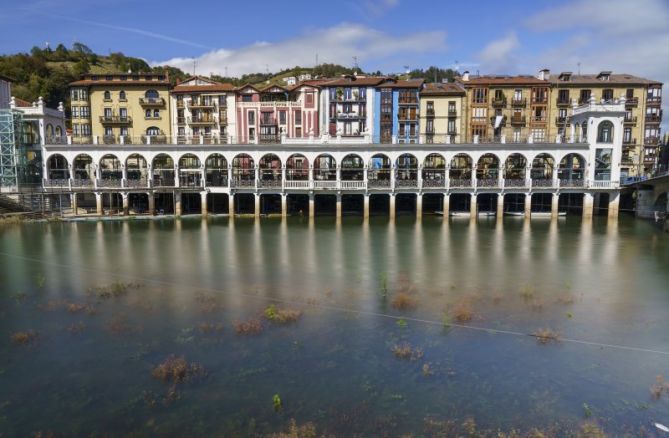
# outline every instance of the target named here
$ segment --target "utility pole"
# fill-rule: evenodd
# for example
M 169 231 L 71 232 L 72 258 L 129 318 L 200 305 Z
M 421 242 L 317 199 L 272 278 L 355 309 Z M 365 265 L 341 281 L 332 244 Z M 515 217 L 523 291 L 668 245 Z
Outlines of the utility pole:
M 357 56 L 353 56 L 354 66 L 355 71 L 357 71 L 359 69 L 358 62 L 358 58 Z

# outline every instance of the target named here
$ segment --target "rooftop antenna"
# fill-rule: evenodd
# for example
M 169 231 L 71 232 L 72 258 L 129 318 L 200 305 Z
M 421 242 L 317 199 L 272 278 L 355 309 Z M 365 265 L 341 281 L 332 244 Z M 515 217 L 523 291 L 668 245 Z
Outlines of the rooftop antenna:
M 358 57 L 356 56 L 351 57 L 353 58 L 354 64 L 354 69 L 357 71 L 359 68 L 358 61 Z
M 317 52 L 315 55 L 315 66 L 318 66 L 319 64 L 319 59 L 318 59 L 319 57 Z
M 196 68 L 197 62 L 194 58 L 193 61 L 193 76 L 197 75 L 196 74 Z
M 581 68 L 581 62 L 578 62 L 577 65 L 578 76 L 579 75 L 581 74 L 580 66 Z
M 226 65 L 224 69 L 225 73 L 225 77 L 228 77 L 228 68 Z

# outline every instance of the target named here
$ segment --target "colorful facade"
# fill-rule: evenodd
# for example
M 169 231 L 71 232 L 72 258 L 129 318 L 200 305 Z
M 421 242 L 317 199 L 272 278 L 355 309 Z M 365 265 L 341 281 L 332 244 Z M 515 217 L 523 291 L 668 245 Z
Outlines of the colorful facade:
M 374 119 L 376 125 L 374 143 L 418 143 L 420 130 L 419 129 L 420 113 L 419 96 L 424 80 L 414 80 L 408 81 L 389 78 L 382 83 L 376 86 L 375 94 Z

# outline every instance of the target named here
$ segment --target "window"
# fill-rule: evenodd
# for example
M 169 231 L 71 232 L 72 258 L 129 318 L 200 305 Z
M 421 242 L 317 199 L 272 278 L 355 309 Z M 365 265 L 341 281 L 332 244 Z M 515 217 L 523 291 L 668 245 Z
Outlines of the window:
M 113 76 L 109 75 L 106 75 L 105 78 L 106 81 L 111 81 L 113 80 Z
M 598 128 L 598 132 L 597 141 L 600 143 L 613 143 L 613 124 L 608 121 L 604 121 L 599 124 Z
M 521 128 L 514 128 L 513 135 L 513 141 L 516 142 L 520 142 L 521 140 Z
M 588 103 L 589 100 L 591 95 L 591 90 L 588 89 L 580 90 L 579 103 L 582 104 Z
M 602 93 L 602 100 L 603 98 L 606 102 L 607 101 L 613 100 L 613 90 L 611 89 L 604 89 Z
M 249 126 L 250 125 L 254 125 L 255 123 L 255 112 L 253 111 L 249 111 L 247 117 Z
M 87 124 L 82 124 L 81 127 L 81 134 L 87 136 L 91 135 L 91 125 Z
M 119 92 L 119 100 L 124 101 L 126 101 L 126 92 L 122 90 L 122 91 Z
M 80 135 L 80 125 L 78 124 L 73 124 L 72 127 L 73 135 L 76 136 Z
M 227 105 L 226 96 L 222 95 L 220 96 L 218 96 L 218 102 L 219 106 L 225 106 Z
M 365 100 L 366 98 L 366 88 L 359 88 L 359 99 L 361 100 Z
M 456 134 L 456 125 L 455 120 L 449 120 L 448 123 L 448 128 L 447 132 L 450 134 Z
M 626 98 L 629 99 L 634 98 L 634 89 L 630 89 L 632 88 L 626 90 Z
M 110 137 L 113 136 L 113 128 L 109 127 L 105 127 L 104 134 L 106 137 Z
M 487 91 L 489 91 L 485 88 L 475 88 L 474 90 L 473 88 L 472 102 L 475 103 L 487 103 Z
M 145 118 L 151 118 L 151 114 L 152 114 L 150 109 L 146 109 L 148 110 L 145 110 Z
M 632 135 L 632 129 L 630 128 L 626 128 L 624 129 L 623 142 L 626 143 L 631 143 Z
M 242 102 L 251 102 L 253 101 L 252 96 L 251 94 L 246 94 L 242 96 Z
M 522 89 L 518 89 L 514 90 L 514 98 L 513 96 L 514 101 L 519 101 L 523 99 Z
M 153 126 L 148 128 L 147 127 L 146 134 L 150 136 L 155 136 L 160 135 L 160 129 L 157 127 Z
M 80 107 L 80 117 L 83 118 L 90 118 L 90 107 L 86 106 L 82 107 Z
M 476 121 L 480 121 L 485 120 L 485 119 L 487 115 L 487 108 L 472 108 L 472 119 Z
M 119 108 L 119 115 L 121 119 L 127 119 L 128 115 L 127 110 L 127 108 Z
M 566 121 L 567 115 L 567 109 L 565 108 L 560 108 L 558 111 L 558 117 L 562 122 Z
M 120 135 L 123 136 L 128 136 L 128 127 L 121 127 L 120 130 Z
M 299 110 L 297 110 L 294 115 L 295 117 L 295 124 L 297 125 L 301 125 L 302 123 L 302 112 Z
M 541 128 L 536 128 L 531 130 L 532 138 L 533 136 L 533 141 L 538 142 L 544 142 L 545 140 L 545 130 Z
M 111 99 L 111 95 L 110 91 L 104 91 L 104 100 L 106 101 L 110 101 Z
M 558 93 L 558 103 L 566 103 L 566 104 L 570 103 L 569 92 L 569 90 L 559 90 Z
M 112 109 L 110 108 L 104 108 L 103 113 L 105 118 L 111 118 L 112 116 Z
M 472 128 L 472 140 L 475 136 L 484 137 L 485 137 L 486 133 L 486 127 L 484 126 L 475 126 L 473 127 Z
M 452 115 L 456 113 L 456 103 L 453 101 L 449 101 L 448 104 L 448 111 L 450 115 Z
M 79 107 L 78 107 L 74 106 L 76 107 L 72 107 L 72 118 L 79 118 L 79 111 L 80 111 Z
M 548 89 L 544 87 L 539 87 L 537 88 L 533 88 L 532 91 L 532 99 L 533 103 L 543 103 L 547 102 Z
M 314 97 L 313 93 L 307 93 L 305 96 L 305 105 L 309 107 L 313 107 L 314 101 Z
M 160 118 L 160 110 L 156 109 L 155 109 L 153 113 L 153 117 L 156 118 Z
M 426 123 L 426 133 L 429 134 L 434 134 L 434 121 L 433 119 L 429 119 Z
M 351 100 L 352 98 L 352 89 L 348 87 L 344 89 L 344 98 L 347 100 Z
M 295 134 L 298 138 L 302 137 L 302 128 L 300 127 L 296 127 L 295 130 Z
M 430 115 L 434 115 L 434 101 L 427 101 L 426 106 L 427 114 Z
M 150 89 L 145 92 L 145 98 L 150 99 L 158 99 L 159 97 L 159 92 L 153 89 Z
M 284 125 L 286 124 L 286 112 L 285 110 L 281 110 L 280 112 L 279 110 L 279 124 Z

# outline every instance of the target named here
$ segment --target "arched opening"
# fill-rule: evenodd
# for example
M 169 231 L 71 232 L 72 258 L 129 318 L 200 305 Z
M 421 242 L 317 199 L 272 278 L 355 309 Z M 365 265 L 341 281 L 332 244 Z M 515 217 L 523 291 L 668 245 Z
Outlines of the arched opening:
M 525 201 L 526 195 L 523 193 L 508 193 L 504 195 L 504 212 L 513 214 L 518 215 L 525 212 Z
M 120 185 L 122 178 L 123 178 L 122 163 L 115 155 L 107 154 L 101 158 L 99 166 L 99 178 L 101 184 L 108 186 Z
M 174 197 L 173 193 L 154 193 L 155 212 L 157 215 L 170 214 L 174 214 Z
M 580 138 L 581 142 L 587 142 L 587 123 L 585 120 L 580 126 Z
M 472 195 L 468 193 L 451 193 L 449 200 L 449 216 L 469 216 L 471 211 L 471 201 Z
M 53 184 L 56 181 L 68 180 L 70 176 L 69 168 L 67 159 L 63 156 L 59 154 L 55 154 L 50 156 L 47 162 L 47 171 L 48 179 L 52 181 Z M 63 183 L 67 185 L 67 182 Z
M 156 187 L 173 187 L 175 182 L 175 178 L 174 161 L 168 154 L 158 154 L 153 160 L 152 166 L 153 180 L 153 185 Z M 173 199 L 169 202 L 173 203 Z
M 151 126 L 146 129 L 146 135 L 142 142 L 146 144 L 150 142 L 152 144 L 164 144 L 167 142 L 167 138 L 162 130 L 158 127 L 154 126 Z
M 202 214 L 202 201 L 200 193 L 187 192 L 183 192 L 180 194 L 181 200 L 181 214 L 185 215 Z
M 103 97 L 105 101 L 107 101 L 111 100 L 111 95 L 110 91 L 105 90 L 104 93 Z
M 125 101 L 127 100 L 126 93 L 125 91 L 121 90 L 119 93 L 119 100 L 121 101 Z
M 584 185 L 586 162 L 584 158 L 579 154 L 571 153 L 573 154 L 568 154 L 561 159 L 558 170 L 558 177 L 560 181 L 560 187 L 581 187 Z
M 445 184 L 445 178 L 446 160 L 442 155 L 434 153 L 427 156 L 424 161 L 422 171 L 423 187 L 427 188 L 432 187 L 439 188 L 443 188 Z
M 226 158 L 220 154 L 213 154 L 206 158 L 205 165 L 206 185 L 212 187 L 220 187 L 227 186 L 228 170 L 228 164 Z
M 286 181 L 308 181 L 309 175 L 309 164 L 308 160 L 304 155 L 300 154 L 293 154 L 287 159 L 286 164 Z
M 314 163 L 313 176 L 315 181 L 336 181 L 336 161 L 331 155 L 327 154 L 321 154 L 315 158 Z
M 552 209 L 552 201 L 553 193 L 533 193 L 531 199 L 531 213 L 550 213 Z
M 530 174 L 532 181 L 532 185 L 535 187 L 552 187 L 553 175 L 555 161 L 551 154 L 543 153 L 538 155 L 533 159 Z
M 159 98 L 159 94 L 157 90 L 153 89 L 150 89 L 145 92 L 145 98 L 148 99 L 157 99 Z
M 509 155 L 505 162 L 504 173 L 505 187 L 524 187 L 525 183 L 527 163 L 527 159 L 524 155 L 517 153 Z
M 350 154 L 345 156 L 342 160 L 341 165 L 341 181 L 363 181 L 364 177 L 364 162 L 362 158 L 358 155 L 354 154 Z
M 571 214 L 582 215 L 583 207 L 584 193 L 561 193 L 559 197 L 558 204 L 558 212 L 565 212 Z
M 239 154 L 233 158 L 232 167 L 232 184 L 234 187 L 247 188 L 255 187 L 255 163 L 251 156 L 247 154 Z
M 273 154 L 265 154 L 259 161 L 259 175 L 261 187 L 281 187 L 281 181 L 282 177 L 281 172 L 281 161 L 277 155 Z M 279 206 L 279 212 L 280 210 L 280 204 Z
M 145 158 L 139 154 L 131 154 L 126 161 L 126 172 L 127 182 L 129 187 L 146 187 L 148 183 L 148 164 Z
M 58 138 L 62 137 L 63 135 L 62 127 L 60 126 L 56 126 L 55 131 L 55 137 Z
M 396 161 L 396 187 L 417 187 L 418 161 L 414 155 L 406 153 L 398 157 Z
M 81 154 L 76 156 L 73 162 L 74 184 L 78 186 L 85 185 L 87 186 L 92 184 L 92 182 L 95 178 L 95 168 L 92 157 L 86 154 Z
M 613 137 L 614 127 L 612 122 L 608 121 L 603 121 L 598 125 L 597 140 L 598 143 L 613 143 Z
M 498 187 L 499 183 L 499 174 L 500 160 L 495 154 L 487 153 L 480 157 L 477 163 L 476 169 L 477 187 Z
M 368 172 L 368 188 L 390 188 L 391 170 L 391 161 L 385 154 L 375 154 L 370 160 Z
M 336 214 L 336 195 L 330 194 L 315 194 L 314 197 L 314 214 L 317 216 L 332 216 Z
M 248 215 L 255 214 L 255 195 L 251 193 L 236 193 L 234 196 L 234 207 L 233 205 L 234 210 L 233 214 Z
M 449 173 L 450 187 L 471 187 L 472 183 L 472 170 L 473 160 L 468 154 L 457 154 L 452 158 Z
M 51 139 L 53 137 L 54 133 L 54 129 L 52 124 L 48 123 L 46 126 L 45 130 L 45 134 L 47 138 L 47 139 Z
M 440 193 L 425 193 L 423 196 L 423 200 L 422 205 L 424 214 L 443 214 L 444 202 L 444 194 Z
M 202 175 L 201 168 L 201 162 L 198 157 L 193 154 L 184 154 L 179 160 L 179 187 L 201 187 L 201 179 Z

